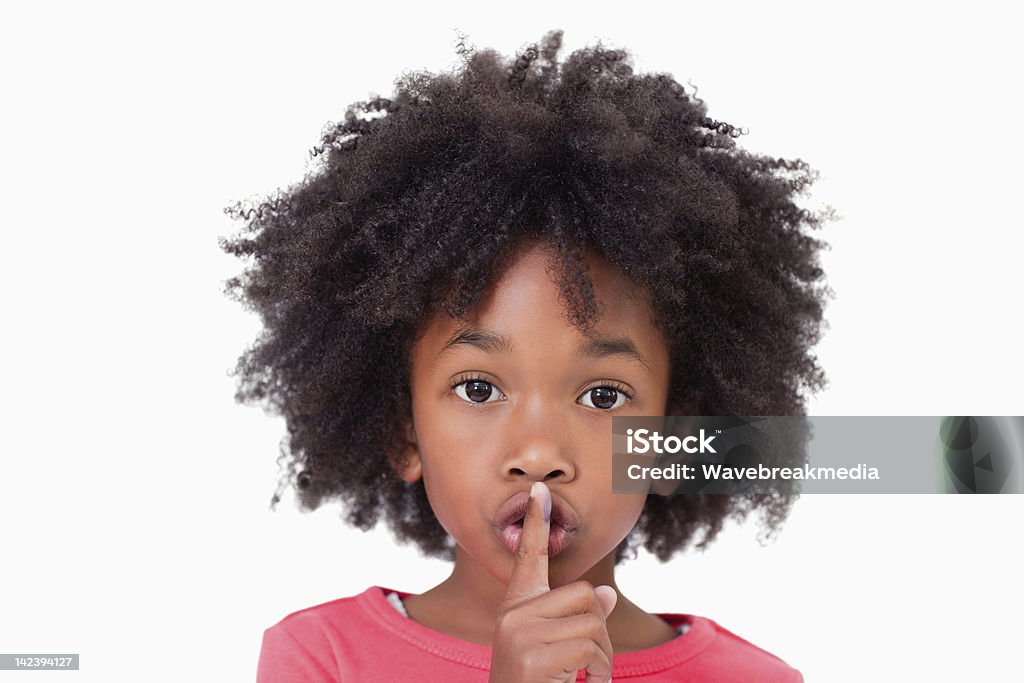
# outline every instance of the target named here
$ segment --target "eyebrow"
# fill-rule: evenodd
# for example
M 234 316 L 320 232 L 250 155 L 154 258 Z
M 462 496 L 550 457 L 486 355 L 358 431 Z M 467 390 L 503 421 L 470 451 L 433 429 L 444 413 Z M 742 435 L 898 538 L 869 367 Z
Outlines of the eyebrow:
M 649 365 L 638 350 L 634 342 L 627 337 L 590 336 L 585 344 L 580 347 L 579 356 L 594 358 L 603 358 L 613 356 L 624 356 L 639 363 L 649 370 Z M 466 345 L 488 353 L 511 352 L 512 344 L 508 339 L 497 333 L 479 329 L 463 328 L 452 335 L 442 349 L 441 354 L 459 345 Z
M 483 330 L 463 328 L 457 331 L 447 342 L 441 350 L 441 354 L 459 345 L 464 344 L 489 353 L 502 352 L 510 352 L 513 348 L 509 340 L 499 334 Z
M 581 356 L 600 358 L 612 356 L 624 356 L 638 362 L 646 368 L 650 369 L 648 364 L 631 339 L 626 337 L 591 336 L 581 350 Z

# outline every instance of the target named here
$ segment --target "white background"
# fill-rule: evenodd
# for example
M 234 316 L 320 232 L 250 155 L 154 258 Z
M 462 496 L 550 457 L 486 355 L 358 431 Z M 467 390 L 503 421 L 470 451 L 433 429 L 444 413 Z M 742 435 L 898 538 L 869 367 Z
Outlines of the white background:
M 554 27 L 565 29 L 568 51 L 597 41 L 633 50 L 637 71 L 666 72 L 697 85 L 713 116 L 750 129 L 743 145 L 773 155 L 803 158 L 823 173 L 813 201 L 833 205 L 843 217 L 822 233 L 833 246 L 824 263 L 837 296 L 826 312 L 832 328 L 818 350 L 832 386 L 809 404 L 812 415 L 1024 414 L 1020 295 L 1023 239 L 1018 200 L 1022 135 L 1016 23 L 997 3 L 872 5 L 690 3 L 519 3 L 472 8 L 446 2 L 403 8 L 384 3 L 234 4 L 180 2 L 160 8 L 106 2 L 9 5 L 0 16 L 2 213 L 2 467 L 0 477 L 0 652 L 80 652 L 81 672 L 0 674 L 0 680 L 253 680 L 262 630 L 292 611 L 381 584 L 418 593 L 446 577 L 446 565 L 393 545 L 384 527 L 366 535 L 343 526 L 334 507 L 301 516 L 289 499 L 270 513 L 282 421 L 234 403 L 230 367 L 258 330 L 256 320 L 221 295 L 222 282 L 241 267 L 218 250 L 217 239 L 238 229 L 220 209 L 300 180 L 323 125 L 372 92 L 387 95 L 402 70 L 453 68 L 457 28 L 475 45 L 510 54 Z M 1023 497 L 887 496 L 807 496 L 775 543 L 759 547 L 753 526 L 729 529 L 705 554 L 687 553 L 663 566 L 645 556 L 621 569 L 620 587 L 646 610 L 703 614 L 800 668 L 808 681 L 1020 680 Z

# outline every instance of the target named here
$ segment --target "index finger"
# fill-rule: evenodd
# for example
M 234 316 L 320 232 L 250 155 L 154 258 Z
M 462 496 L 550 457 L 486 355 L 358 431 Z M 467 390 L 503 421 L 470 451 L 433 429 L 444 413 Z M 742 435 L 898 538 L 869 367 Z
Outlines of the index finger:
M 548 574 L 548 566 L 551 502 L 551 493 L 543 482 L 535 482 L 532 486 L 517 550 L 515 554 L 515 562 L 505 597 L 507 603 L 516 603 L 549 591 Z

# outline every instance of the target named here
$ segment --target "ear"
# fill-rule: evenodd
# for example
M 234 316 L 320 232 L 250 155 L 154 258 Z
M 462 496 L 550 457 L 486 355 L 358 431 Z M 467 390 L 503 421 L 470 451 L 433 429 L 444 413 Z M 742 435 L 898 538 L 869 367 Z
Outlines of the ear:
M 400 478 L 407 483 L 414 483 L 422 478 L 422 463 L 416 435 L 412 420 L 408 419 L 402 425 L 403 437 L 403 445 L 396 462 L 391 463 Z

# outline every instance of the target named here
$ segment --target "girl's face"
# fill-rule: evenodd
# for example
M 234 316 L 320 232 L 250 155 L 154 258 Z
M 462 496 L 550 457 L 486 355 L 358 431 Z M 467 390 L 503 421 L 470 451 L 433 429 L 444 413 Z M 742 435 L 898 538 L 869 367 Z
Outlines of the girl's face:
M 553 587 L 574 581 L 613 551 L 636 523 L 647 496 L 612 493 L 611 416 L 665 414 L 668 393 L 670 356 L 643 292 L 606 260 L 594 254 L 587 259 L 601 318 L 585 336 L 568 321 L 545 247 L 538 245 L 525 246 L 472 313 L 458 321 L 440 313 L 427 323 L 412 351 L 411 377 L 413 428 L 403 479 L 415 482 L 421 475 L 435 516 L 463 551 L 505 584 L 511 576 L 518 530 L 508 519 L 534 481 L 544 481 L 554 496 L 549 582 Z

